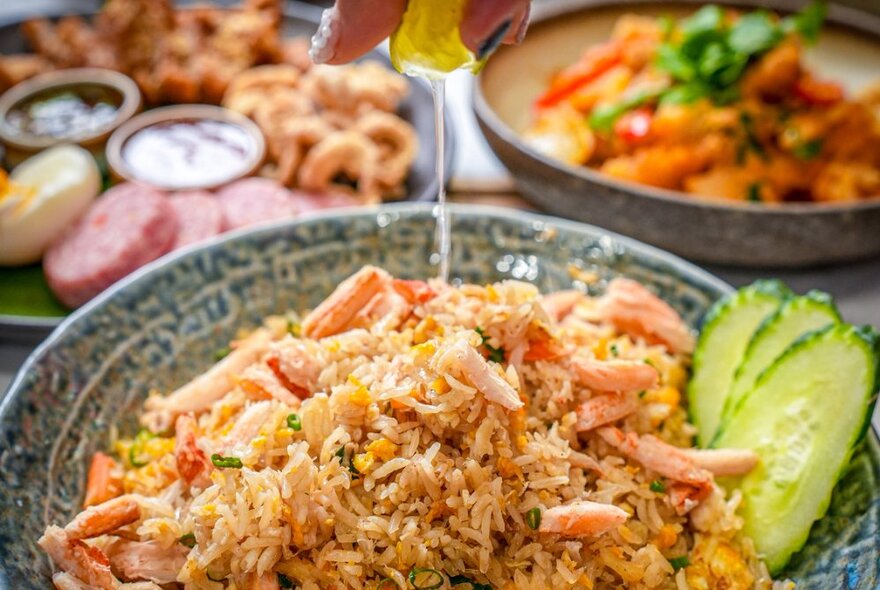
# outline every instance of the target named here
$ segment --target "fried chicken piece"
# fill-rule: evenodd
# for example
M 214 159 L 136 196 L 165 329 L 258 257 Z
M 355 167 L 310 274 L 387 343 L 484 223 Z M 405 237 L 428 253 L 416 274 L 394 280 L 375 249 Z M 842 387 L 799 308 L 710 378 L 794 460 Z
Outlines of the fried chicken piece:
M 32 54 L 17 54 L 13 55 L 0 56 L 0 93 L 4 92 L 13 86 L 25 80 L 42 73 L 49 71 L 53 69 L 52 63 L 43 56 Z

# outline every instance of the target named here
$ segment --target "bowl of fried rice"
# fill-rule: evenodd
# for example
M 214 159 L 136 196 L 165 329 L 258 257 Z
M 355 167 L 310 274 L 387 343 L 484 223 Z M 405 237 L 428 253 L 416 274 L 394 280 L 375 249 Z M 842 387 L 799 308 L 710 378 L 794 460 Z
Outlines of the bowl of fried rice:
M 756 460 L 748 451 L 695 449 L 684 396 L 699 318 L 731 287 L 671 255 L 597 228 L 548 217 L 484 207 L 452 206 L 453 244 L 450 282 L 433 278 L 434 209 L 415 204 L 337 212 L 229 235 L 151 264 L 73 314 L 28 360 L 0 406 L 0 455 L 4 483 L 0 499 L 0 588 L 174 588 L 429 589 L 794 588 L 876 588 L 880 457 L 873 432 L 838 485 L 828 515 L 814 526 L 810 539 L 783 571 L 770 571 L 742 530 L 741 494 L 724 479 L 750 471 Z

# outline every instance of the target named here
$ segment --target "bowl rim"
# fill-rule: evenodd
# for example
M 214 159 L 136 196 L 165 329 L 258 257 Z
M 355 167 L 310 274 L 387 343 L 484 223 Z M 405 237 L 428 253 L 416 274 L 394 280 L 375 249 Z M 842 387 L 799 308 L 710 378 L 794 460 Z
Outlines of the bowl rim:
M 514 129 L 501 119 L 489 102 L 483 89 L 486 79 L 486 72 L 492 68 L 491 59 L 476 77 L 471 92 L 471 100 L 474 112 L 481 126 L 487 128 L 503 142 L 527 158 L 545 173 L 560 172 L 594 184 L 603 185 L 632 195 L 679 206 L 689 206 L 703 209 L 775 216 L 821 216 L 880 209 L 880 195 L 869 199 L 845 203 L 807 203 L 761 204 L 746 202 L 734 202 L 718 198 L 693 198 L 682 192 L 614 178 L 586 166 L 575 166 L 552 158 L 530 147 Z M 617 9 L 623 12 L 629 7 L 644 5 L 703 5 L 701 0 L 549 0 L 536 6 L 529 26 L 552 26 L 552 22 L 570 15 L 605 9 Z M 880 17 L 857 9 L 829 4 L 827 23 L 852 29 L 871 37 L 880 45 Z M 800 5 L 794 0 L 713 0 L 718 4 L 734 7 L 764 8 L 786 12 L 796 11 Z M 527 35 L 523 44 L 529 43 Z
M 164 191 L 197 190 L 206 190 L 216 188 L 250 175 L 257 171 L 264 161 L 266 154 L 266 140 L 260 128 L 250 119 L 242 114 L 222 106 L 203 104 L 177 104 L 150 109 L 133 117 L 118 127 L 109 137 L 105 151 L 105 156 L 111 172 L 126 181 L 148 184 Z M 220 122 L 239 127 L 249 136 L 253 143 L 253 152 L 247 156 L 246 166 L 241 172 L 219 181 L 207 182 L 197 185 L 183 186 L 168 182 L 151 182 L 138 177 L 130 168 L 123 157 L 123 150 L 126 143 L 139 132 L 154 125 L 183 120 L 207 120 Z
M 344 207 L 308 214 L 292 220 L 283 220 L 248 228 L 243 228 L 220 235 L 207 241 L 179 249 L 148 264 L 119 281 L 65 318 L 28 356 L 15 375 L 0 402 L 0 425 L 4 421 L 14 401 L 20 394 L 28 375 L 65 336 L 66 332 L 118 296 L 120 292 L 153 282 L 153 277 L 184 258 L 215 249 L 222 249 L 233 241 L 270 235 L 288 228 L 333 220 L 345 222 L 361 218 L 375 218 L 382 214 L 410 214 L 436 217 L 438 206 L 430 203 L 405 202 L 375 206 Z M 485 217 L 523 224 L 539 222 L 576 233 L 593 233 L 607 236 L 641 258 L 675 267 L 680 275 L 725 294 L 733 293 L 733 287 L 708 271 L 676 255 L 629 237 L 589 224 L 548 215 L 496 206 L 450 203 L 448 211 L 454 222 L 455 216 Z
M 131 119 L 142 108 L 142 95 L 135 81 L 128 76 L 115 70 L 92 67 L 83 67 L 48 71 L 18 83 L 0 96 L 0 141 L 18 150 L 29 152 L 40 151 L 56 145 L 71 143 L 86 146 L 97 143 L 111 135 L 114 131 Z M 36 135 L 29 133 L 15 134 L 6 117 L 10 109 L 33 95 L 52 88 L 81 86 L 82 85 L 101 86 L 115 90 L 120 93 L 122 99 L 112 120 L 104 127 L 92 133 L 57 137 Z

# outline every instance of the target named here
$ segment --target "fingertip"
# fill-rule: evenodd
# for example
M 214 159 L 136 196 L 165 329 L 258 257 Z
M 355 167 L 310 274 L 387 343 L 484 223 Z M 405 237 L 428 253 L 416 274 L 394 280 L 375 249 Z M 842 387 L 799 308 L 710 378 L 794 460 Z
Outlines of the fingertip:
M 324 27 L 324 21 L 313 39 L 313 57 L 317 63 L 340 64 L 351 62 L 371 50 L 393 33 L 400 21 L 406 5 L 406 0 L 338 0 L 333 7 L 324 12 L 331 25 Z M 322 29 L 327 35 L 320 49 Z

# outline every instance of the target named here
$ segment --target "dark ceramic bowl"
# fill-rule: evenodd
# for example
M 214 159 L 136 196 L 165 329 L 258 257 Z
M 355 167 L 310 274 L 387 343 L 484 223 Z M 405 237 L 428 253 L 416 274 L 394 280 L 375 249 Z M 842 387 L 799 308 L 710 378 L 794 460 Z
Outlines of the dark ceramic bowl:
M 521 46 L 502 48 L 489 62 L 475 84 L 474 106 L 480 127 L 497 155 L 512 173 L 524 194 L 538 205 L 552 213 L 606 227 L 698 261 L 754 267 L 800 267 L 866 257 L 880 253 L 880 198 L 851 204 L 791 204 L 775 206 L 697 199 L 680 193 L 617 180 L 587 168 L 571 166 L 541 154 L 527 146 L 519 134 L 528 126 L 532 103 L 555 71 L 577 60 L 584 48 L 607 39 L 617 17 L 629 12 L 653 15 L 693 12 L 695 1 L 550 0 L 536 4 L 529 35 Z M 853 91 L 880 80 L 880 17 L 832 4 L 820 44 L 807 52 L 807 59 L 819 72 L 841 81 Z M 774 8 L 784 12 L 803 8 L 801 0 L 737 0 L 718 3 Z
M 427 278 L 438 270 L 427 262 L 432 251 L 434 219 L 429 205 L 400 204 L 376 209 L 352 209 L 226 236 L 149 265 L 71 315 L 27 361 L 0 407 L 0 589 L 48 588 L 49 564 L 35 542 L 48 523 L 68 522 L 81 503 L 88 456 L 109 445 L 109 428 L 117 423 L 124 432 L 134 432 L 134 418 L 149 389 L 169 390 L 210 365 L 215 350 L 226 343 L 240 327 L 254 327 L 265 315 L 314 306 L 345 278 L 365 264 L 376 264 L 403 278 Z M 644 282 L 674 306 L 694 326 L 711 304 L 732 289 L 704 271 L 660 251 L 591 226 L 541 216 L 488 207 L 452 206 L 453 240 L 452 277 L 477 284 L 509 278 L 533 282 L 545 291 L 584 286 L 572 266 L 595 275 L 599 280 L 589 288 L 600 290 L 610 277 L 623 274 Z M 880 454 L 873 432 L 837 488 L 828 515 L 814 527 L 810 541 L 785 572 L 809 588 L 865 590 L 877 589 L 880 522 Z

